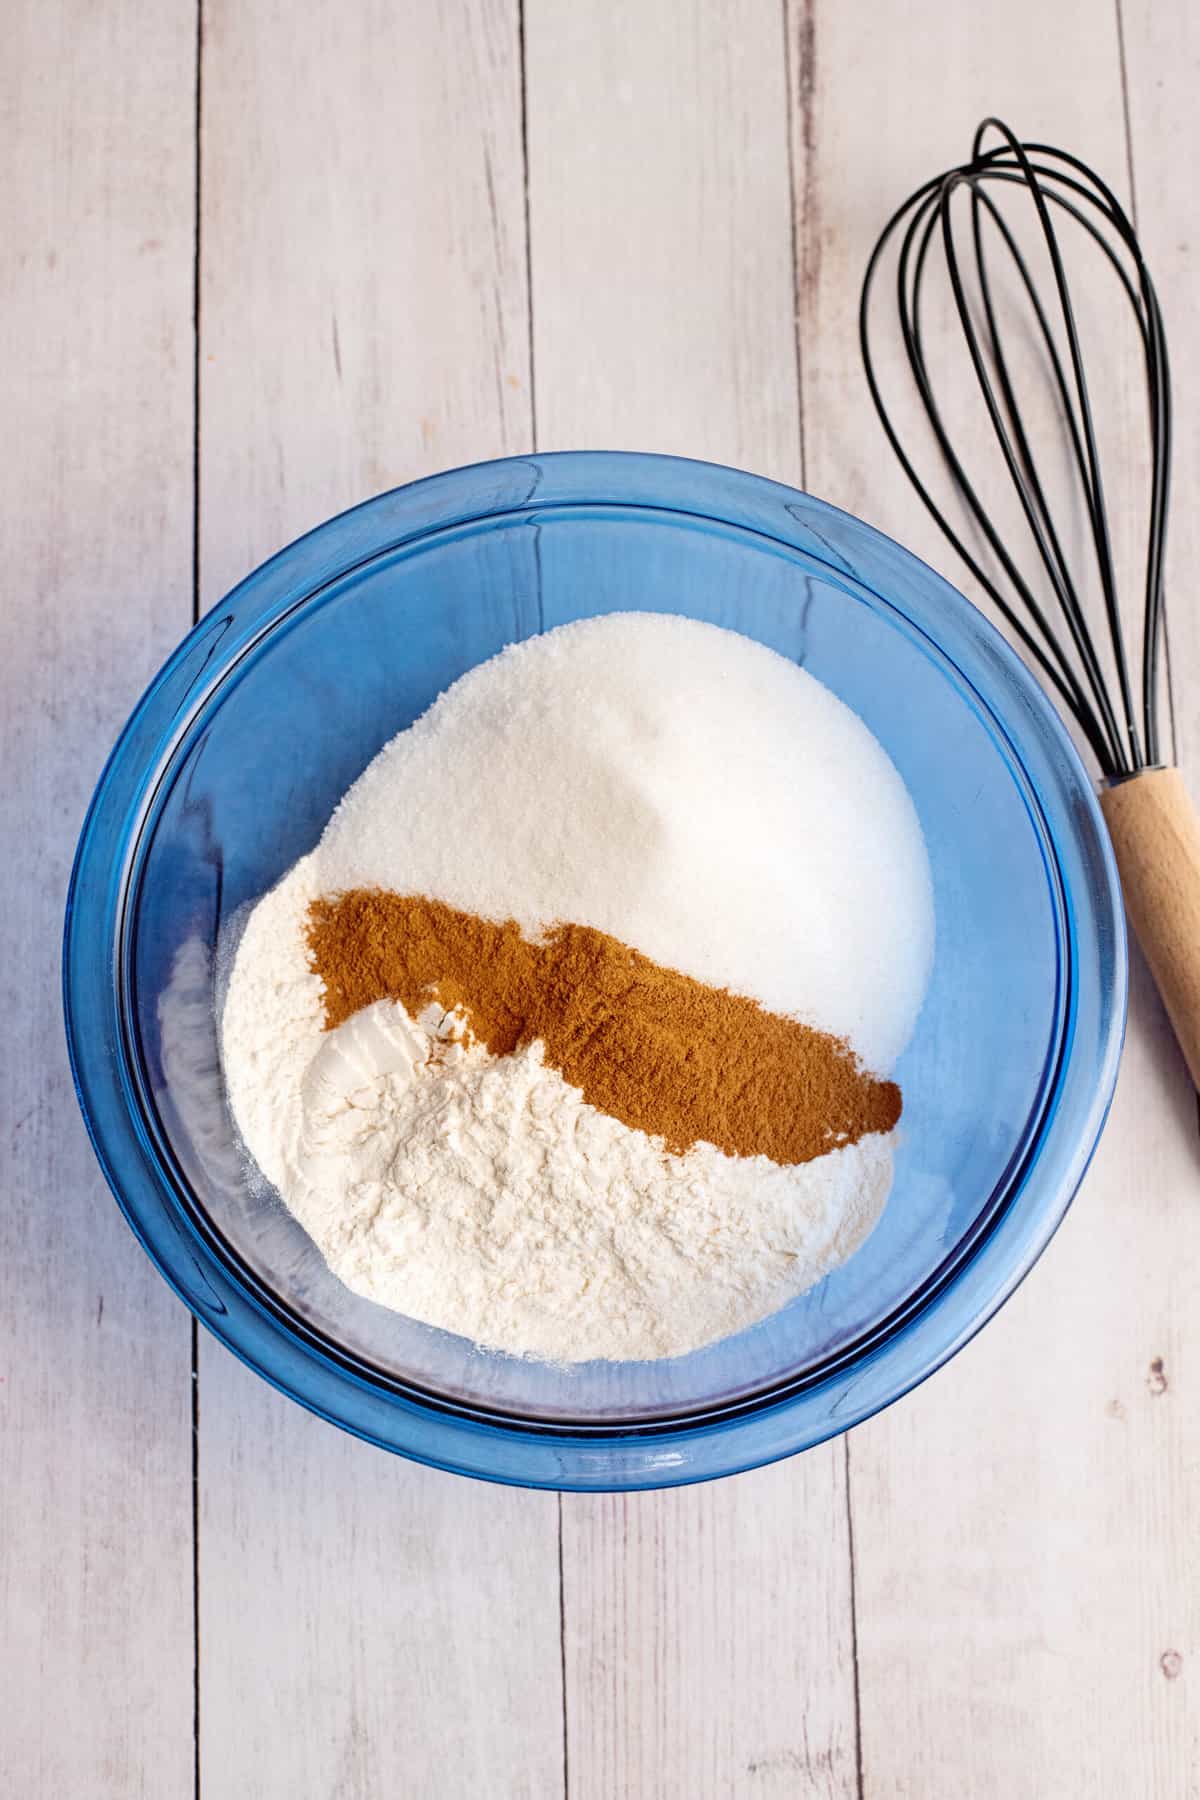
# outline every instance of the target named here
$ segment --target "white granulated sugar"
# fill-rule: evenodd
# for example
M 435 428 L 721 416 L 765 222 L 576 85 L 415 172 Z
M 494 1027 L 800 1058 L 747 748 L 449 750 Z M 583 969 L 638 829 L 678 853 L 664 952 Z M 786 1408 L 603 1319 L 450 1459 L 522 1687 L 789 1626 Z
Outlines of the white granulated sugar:
M 472 671 L 381 753 L 340 804 L 318 848 L 253 910 L 235 958 L 221 1027 L 230 1103 L 248 1149 L 339 1276 L 354 1292 L 493 1348 L 560 1361 L 678 1355 L 763 1319 L 845 1259 L 875 1224 L 891 1185 L 892 1139 L 874 1135 L 797 1167 L 729 1156 L 705 1143 L 681 1155 L 596 1110 L 544 1060 L 540 1043 L 503 1058 L 459 1040 L 456 1023 L 432 1007 L 418 1020 L 385 1000 L 324 1033 L 322 988 L 306 952 L 307 908 L 314 897 L 369 885 L 429 896 L 497 920 L 514 916 L 530 934 L 561 918 L 605 930 L 661 962 L 848 1037 L 869 1069 L 885 1073 L 911 1033 L 927 979 L 933 928 L 929 870 L 915 813 L 897 773 L 860 721 L 809 675 L 745 638 L 682 619 L 619 614 L 553 631 Z
M 890 760 L 859 718 L 823 685 L 778 654 L 738 634 L 676 616 L 622 614 L 572 624 L 509 649 L 462 677 L 414 726 L 385 748 L 340 802 L 316 852 L 323 892 L 373 886 L 427 895 L 495 920 L 514 919 L 530 934 L 563 919 L 608 932 L 663 964 L 849 1039 L 866 1066 L 878 1074 L 890 1069 L 910 1035 L 925 988 L 932 945 L 932 907 L 927 856 L 911 799 Z

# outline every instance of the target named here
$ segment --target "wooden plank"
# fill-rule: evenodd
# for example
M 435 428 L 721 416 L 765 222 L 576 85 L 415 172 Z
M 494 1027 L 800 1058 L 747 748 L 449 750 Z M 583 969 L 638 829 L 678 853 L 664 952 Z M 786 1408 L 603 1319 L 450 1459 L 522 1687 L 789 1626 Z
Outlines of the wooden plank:
M 1200 1457 L 1200 1429 L 1185 1386 L 1200 1341 L 1192 1297 L 1200 1270 L 1195 1103 L 1156 1002 L 1137 964 L 1126 1056 L 1109 1130 L 1074 1211 L 1028 1284 L 976 1342 L 919 1392 L 852 1435 L 850 1450 L 864 1793 L 1001 1795 L 1185 1793 L 1196 1769 L 1194 1704 L 1178 1674 L 1198 1627 L 1190 1548 L 1195 1540 L 1195 1495 L 1184 1491 Z M 794 3 L 791 22 L 797 72 L 795 157 L 802 247 L 801 335 L 810 485 L 892 531 L 961 583 L 963 578 L 889 459 L 857 367 L 856 306 L 864 261 L 879 225 L 917 181 L 963 156 L 978 117 L 999 110 L 1023 133 L 1072 146 L 1124 187 L 1125 148 L 1116 22 L 1084 3 L 949 11 L 931 1 L 873 14 L 869 45 L 849 8 Z M 1174 8 L 1166 9 L 1152 72 L 1173 56 Z M 1137 460 L 1132 448 L 1112 481 L 1117 491 Z M 1180 119 L 1186 117 L 1187 72 L 1180 68 Z
M 749 8 L 733 0 L 624 0 L 556 6 L 549 0 L 531 0 L 526 17 L 532 278 L 539 448 L 623 448 L 669 452 L 749 467 L 792 482 L 800 478 L 783 35 L 778 8 L 759 0 Z
M 538 0 L 526 12 L 533 315 L 539 447 L 600 446 L 671 451 L 746 465 L 794 482 L 800 475 L 783 36 L 779 8 L 683 0 L 557 5 Z M 855 1723 L 843 1448 L 837 1445 L 731 1483 L 659 1494 L 562 1498 L 568 1765 L 570 1794 L 724 1795 L 735 1792 L 842 1795 L 855 1791 Z
M 569 1791 L 572 1796 L 850 1795 L 856 1793 L 850 1575 L 841 1443 L 724 1483 L 634 1496 L 563 1496 L 564 1650 L 566 1663 Z
M 213 0 L 205 6 L 202 437 L 202 586 L 209 604 L 282 543 L 345 506 L 439 468 L 531 447 L 518 30 L 515 0 L 459 0 L 443 8 L 312 5 L 300 20 L 284 0 Z
M 444 6 L 290 8 L 280 0 L 206 6 L 202 194 L 202 578 L 208 601 L 284 540 L 368 493 L 447 465 L 528 448 L 530 431 L 518 18 L 510 0 L 458 0 Z M 201 1790 L 214 1795 L 393 1794 L 551 1795 L 562 1786 L 562 1750 L 556 1498 L 503 1491 L 423 1470 L 356 1443 L 277 1396 L 206 1338 L 200 1362 Z
M 1121 0 L 1137 228 L 1163 307 L 1171 355 L 1174 397 L 1173 507 L 1168 536 L 1168 612 L 1177 754 L 1195 793 L 1200 790 L 1200 620 L 1191 599 L 1192 571 L 1200 541 L 1200 528 L 1190 501 L 1200 464 L 1200 422 L 1189 402 L 1200 374 L 1200 351 L 1194 331 L 1195 308 L 1200 292 L 1200 245 L 1194 227 L 1194 192 L 1189 164 L 1193 164 L 1198 140 L 1193 87 L 1200 64 L 1200 21 L 1193 6 L 1152 6 L 1144 0 Z
M 1200 528 L 1191 502 L 1200 468 L 1200 424 L 1190 400 L 1200 381 L 1200 352 L 1193 325 L 1200 302 L 1200 254 L 1189 165 L 1194 165 L 1197 143 L 1195 96 L 1200 64 L 1200 19 L 1189 5 L 1155 7 L 1138 0 L 1121 8 L 1136 223 L 1164 308 L 1171 349 L 1175 402 L 1173 508 L 1168 544 L 1167 585 L 1174 750 L 1194 800 L 1200 795 L 1200 625 L 1192 599 L 1192 573 L 1200 547 Z M 1200 1340 L 1194 1300 L 1200 1269 L 1196 1208 L 1197 1159 L 1193 1161 L 1190 1188 L 1181 1184 L 1163 1197 L 1155 1226 L 1163 1251 L 1158 1273 L 1166 1332 L 1147 1369 L 1148 1393 L 1157 1401 L 1151 1470 L 1158 1520 L 1170 1543 L 1165 1585 L 1159 1574 L 1156 1612 L 1163 1626 L 1154 1689 L 1154 1770 L 1159 1788 L 1167 1791 L 1178 1770 L 1194 1783 L 1200 1766 L 1200 1695 L 1195 1678 L 1200 1657 L 1200 1592 L 1194 1576 L 1194 1547 L 1200 1539 L 1200 1409 Z M 1185 1093 L 1180 1111 L 1191 1112 L 1196 1097 Z
M 193 6 L 137 0 L 119 9 L 19 2 L 5 11 L 5 52 L 0 61 L 0 134 L 7 154 L 0 215 L 5 254 L 6 354 L 0 376 L 5 451 L 0 530 L 11 571 L 0 616 L 5 766 L 1 802 L 4 1080 L 0 1094 L 0 1528 L 0 1763 L 5 1793 L 27 1795 L 163 1796 L 190 1792 L 192 1776 L 192 1579 L 189 1319 L 147 1262 L 108 1194 L 78 1115 L 66 1060 L 58 1000 L 61 912 L 76 835 L 106 751 L 141 687 L 191 618 Z
M 556 1496 L 487 1486 L 422 1468 L 352 1440 L 278 1396 L 220 1349 L 206 1345 L 201 1362 L 201 1793 L 216 1795 L 476 1795 L 539 1800 L 563 1789 Z

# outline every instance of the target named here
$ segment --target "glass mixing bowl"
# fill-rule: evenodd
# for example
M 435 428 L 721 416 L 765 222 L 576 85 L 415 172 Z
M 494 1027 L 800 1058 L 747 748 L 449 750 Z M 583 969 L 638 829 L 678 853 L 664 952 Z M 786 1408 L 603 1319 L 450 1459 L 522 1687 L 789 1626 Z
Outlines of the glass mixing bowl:
M 64 976 L 68 1037 L 80 1100 L 107 1179 L 148 1254 L 200 1320 L 264 1377 L 319 1414 L 386 1447 L 447 1468 L 510 1482 L 583 1489 L 643 1488 L 730 1473 L 809 1446 L 891 1402 L 951 1356 L 1012 1292 L 1057 1227 L 1092 1153 L 1112 1094 L 1124 1020 L 1127 954 L 1114 864 L 1089 781 L 1051 706 L 1000 637 L 952 587 L 887 538 L 823 502 L 742 472 L 670 458 L 570 452 L 478 464 L 388 493 L 320 527 L 255 572 L 193 630 L 139 703 L 103 774 L 82 833 L 67 909 Z M 896 1071 L 906 1102 L 894 1187 L 880 1226 L 848 1263 L 770 1319 L 712 1347 L 674 1361 L 553 1367 L 495 1354 L 376 1306 L 342 1288 L 276 1195 L 249 1179 L 223 1091 L 216 1028 L 231 946 L 248 907 L 315 843 L 337 799 L 381 747 L 463 672 L 511 642 L 579 617 L 627 609 L 683 613 L 746 633 L 803 665 L 860 714 L 903 775 L 922 821 L 935 883 L 937 945 L 929 993 L 912 1043 Z

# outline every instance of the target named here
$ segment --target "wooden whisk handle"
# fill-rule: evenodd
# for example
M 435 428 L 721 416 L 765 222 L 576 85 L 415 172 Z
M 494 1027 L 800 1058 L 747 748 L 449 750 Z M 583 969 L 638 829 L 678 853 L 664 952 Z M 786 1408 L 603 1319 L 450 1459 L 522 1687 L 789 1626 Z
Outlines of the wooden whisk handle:
M 1155 979 L 1195 1085 L 1200 1089 L 1200 820 L 1177 768 L 1148 769 L 1104 791 L 1100 798 L 1122 880 L 1127 915 Z

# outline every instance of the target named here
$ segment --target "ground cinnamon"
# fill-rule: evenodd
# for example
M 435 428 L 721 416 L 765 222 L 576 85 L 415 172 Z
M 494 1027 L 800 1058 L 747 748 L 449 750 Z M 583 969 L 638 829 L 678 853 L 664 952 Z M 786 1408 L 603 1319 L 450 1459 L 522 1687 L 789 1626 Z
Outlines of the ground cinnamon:
M 866 1075 L 845 1042 L 654 962 L 611 936 L 585 926 L 560 923 L 539 942 L 526 940 L 515 923 L 496 924 L 428 898 L 371 890 L 356 890 L 312 905 L 309 939 L 315 968 L 325 984 L 326 1026 L 333 1029 L 356 1011 L 384 997 L 399 1000 L 414 1017 L 433 1000 L 464 1015 L 471 1033 L 497 1055 L 541 1039 L 547 1061 L 597 1109 L 663 1140 L 675 1152 L 704 1140 L 735 1156 L 765 1155 L 778 1164 L 799 1164 L 870 1132 L 890 1131 L 901 1114 L 901 1095 L 896 1084 Z

